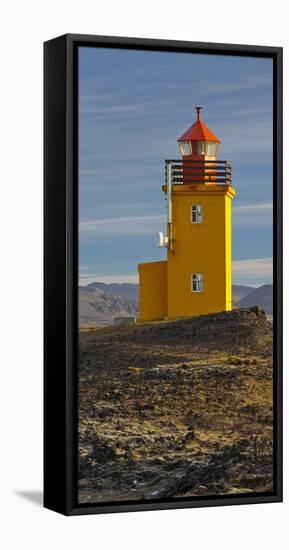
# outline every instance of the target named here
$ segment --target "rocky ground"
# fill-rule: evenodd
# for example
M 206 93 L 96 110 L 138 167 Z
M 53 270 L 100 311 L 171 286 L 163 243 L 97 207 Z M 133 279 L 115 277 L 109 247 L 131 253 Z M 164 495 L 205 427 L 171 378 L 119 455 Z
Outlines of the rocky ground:
M 272 328 L 261 309 L 252 308 L 176 321 L 105 328 L 80 334 L 79 400 L 79 503 L 231 494 L 272 491 Z

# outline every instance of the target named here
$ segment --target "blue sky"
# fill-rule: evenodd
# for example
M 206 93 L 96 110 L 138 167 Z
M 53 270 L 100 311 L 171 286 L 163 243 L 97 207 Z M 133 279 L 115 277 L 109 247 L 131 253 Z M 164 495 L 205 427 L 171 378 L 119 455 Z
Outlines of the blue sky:
M 164 178 L 164 160 L 170 158 L 180 158 L 177 139 L 195 120 L 194 105 L 204 106 L 203 118 L 207 125 L 221 141 L 218 159 L 232 161 L 233 181 L 237 194 L 233 202 L 233 283 L 257 286 L 272 282 L 272 59 L 109 49 L 105 48 L 79 48 L 79 278 L 82 285 L 95 281 L 137 281 L 137 263 L 165 259 L 165 252 L 155 246 L 156 231 L 165 231 L 166 217 L 165 201 L 161 188 Z

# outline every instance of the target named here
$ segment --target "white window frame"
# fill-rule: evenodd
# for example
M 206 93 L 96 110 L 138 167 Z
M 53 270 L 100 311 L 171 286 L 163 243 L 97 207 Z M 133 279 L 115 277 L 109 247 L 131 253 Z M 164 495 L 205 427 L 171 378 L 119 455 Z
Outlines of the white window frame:
M 203 281 L 203 273 L 192 273 L 191 276 L 191 291 L 194 293 L 198 293 L 203 292 L 204 288 Z
M 194 224 L 202 224 L 203 222 L 203 206 L 198 204 L 193 204 L 195 205 L 191 205 L 191 213 L 190 211 L 191 217 L 191 223 Z

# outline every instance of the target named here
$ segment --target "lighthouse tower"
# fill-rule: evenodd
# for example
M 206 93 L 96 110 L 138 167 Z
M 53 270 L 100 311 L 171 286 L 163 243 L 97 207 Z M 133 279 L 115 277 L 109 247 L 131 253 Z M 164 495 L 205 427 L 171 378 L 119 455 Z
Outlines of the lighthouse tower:
M 162 188 L 167 200 L 167 236 L 159 235 L 159 246 L 167 249 L 167 261 L 145 263 L 138 266 L 140 283 L 140 321 L 146 321 L 164 319 L 173 319 L 230 310 L 232 306 L 231 245 L 231 201 L 235 194 L 231 181 L 231 165 L 226 161 L 217 160 L 220 141 L 207 127 L 201 118 L 201 107 L 196 107 L 197 120 L 178 140 L 182 158 L 178 160 L 166 160 L 166 181 Z

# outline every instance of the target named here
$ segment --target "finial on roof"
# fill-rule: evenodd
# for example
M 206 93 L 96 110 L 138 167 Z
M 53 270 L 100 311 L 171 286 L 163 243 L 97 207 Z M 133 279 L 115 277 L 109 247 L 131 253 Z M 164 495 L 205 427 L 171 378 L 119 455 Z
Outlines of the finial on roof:
M 203 108 L 204 107 L 196 106 L 195 108 L 197 115 L 197 120 L 201 119 L 200 118 L 201 111 Z

